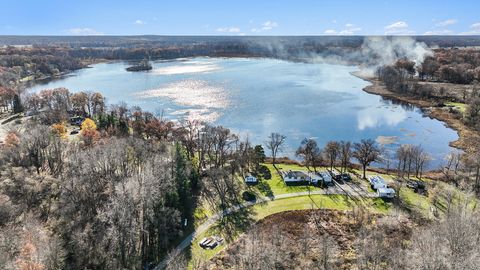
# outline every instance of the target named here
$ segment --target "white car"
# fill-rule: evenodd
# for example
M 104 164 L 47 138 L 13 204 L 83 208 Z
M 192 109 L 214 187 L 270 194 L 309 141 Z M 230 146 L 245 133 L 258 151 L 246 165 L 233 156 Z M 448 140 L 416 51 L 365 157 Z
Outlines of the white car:
M 379 188 L 377 189 L 377 193 L 378 197 L 387 199 L 391 199 L 395 197 L 395 190 L 391 188 L 386 187 L 384 188 Z

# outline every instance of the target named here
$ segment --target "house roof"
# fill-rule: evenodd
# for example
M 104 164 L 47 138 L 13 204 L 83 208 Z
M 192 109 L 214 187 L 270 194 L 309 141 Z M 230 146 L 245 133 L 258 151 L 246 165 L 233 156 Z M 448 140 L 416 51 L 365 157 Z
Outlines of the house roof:
M 308 176 L 305 172 L 299 171 L 289 171 L 286 173 L 286 177 L 290 178 L 301 177 L 299 178 L 304 177 L 308 177 Z
M 395 190 L 391 188 L 378 188 L 377 191 L 379 193 L 394 193 L 395 195 Z

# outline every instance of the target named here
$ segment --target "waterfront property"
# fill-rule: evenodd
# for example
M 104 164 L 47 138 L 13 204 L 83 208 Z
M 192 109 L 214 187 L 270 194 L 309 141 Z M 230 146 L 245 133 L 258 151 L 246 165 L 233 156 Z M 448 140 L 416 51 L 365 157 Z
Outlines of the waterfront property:
M 286 184 L 291 183 L 309 183 L 311 179 L 307 172 L 302 171 L 298 171 L 288 170 L 290 171 L 282 172 L 282 177 L 284 181 Z

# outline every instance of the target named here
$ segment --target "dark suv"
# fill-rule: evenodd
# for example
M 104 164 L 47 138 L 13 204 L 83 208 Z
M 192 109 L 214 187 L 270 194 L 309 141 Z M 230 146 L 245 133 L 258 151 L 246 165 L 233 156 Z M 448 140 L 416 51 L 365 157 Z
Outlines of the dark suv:
M 344 173 L 340 175 L 340 179 L 346 182 L 348 182 L 352 180 L 351 176 L 347 173 Z

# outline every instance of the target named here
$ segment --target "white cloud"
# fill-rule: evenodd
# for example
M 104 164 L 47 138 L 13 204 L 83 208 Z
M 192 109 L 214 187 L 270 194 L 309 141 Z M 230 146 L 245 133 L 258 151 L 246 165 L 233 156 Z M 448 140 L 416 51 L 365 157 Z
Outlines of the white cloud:
M 339 35 L 353 35 L 357 32 L 361 31 L 362 29 L 353 24 L 349 23 L 348 23 L 346 24 L 345 25 L 345 29 L 339 32 Z
M 239 33 L 241 31 L 240 28 L 236 27 L 220 27 L 222 28 L 217 28 L 216 30 L 217 32 L 228 33 Z
M 437 22 L 431 30 L 425 32 L 424 35 L 451 35 L 455 33 L 451 30 L 444 28 L 453 25 L 457 23 L 457 20 L 455 19 L 448 19 L 443 21 Z
M 272 29 L 277 27 L 280 25 L 277 22 L 271 21 L 270 20 L 265 22 L 261 25 L 261 27 L 257 28 L 253 28 L 252 27 L 251 32 L 259 32 L 272 30 Z
M 89 28 L 72 28 L 65 31 L 69 34 L 74 35 L 103 35 L 103 33 L 101 32 L 96 31 L 95 29 Z
M 262 30 L 270 30 L 276 27 L 278 27 L 278 23 L 273 21 L 266 21 L 262 26 Z
M 447 29 L 444 29 L 440 30 L 433 30 L 425 32 L 424 35 L 452 35 L 453 33 L 453 31 Z
M 348 23 L 344 26 L 345 28 L 343 29 L 338 31 L 333 29 L 327 29 L 325 32 L 324 30 L 324 34 L 331 35 L 353 35 L 357 32 L 361 31 L 362 29 L 353 24 L 349 23 Z
M 407 23 L 403 21 L 398 21 L 384 27 L 385 33 L 387 35 L 407 35 L 414 34 L 415 32 L 409 29 L 409 27 Z
M 478 23 L 475 23 L 471 25 L 470 26 L 470 30 L 465 32 L 460 33 L 460 35 L 479 35 L 480 33 L 480 22 L 476 22 Z
M 436 26 L 439 27 L 443 27 L 453 25 L 457 23 L 458 21 L 455 19 L 447 19 L 449 20 L 442 21 L 437 23 Z
M 139 19 L 138 19 L 133 23 L 136 25 L 143 25 L 147 23 Z

